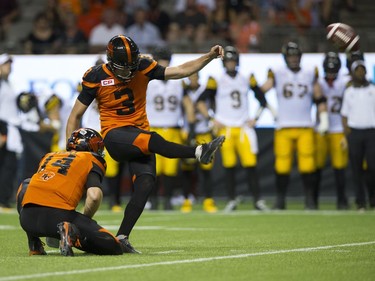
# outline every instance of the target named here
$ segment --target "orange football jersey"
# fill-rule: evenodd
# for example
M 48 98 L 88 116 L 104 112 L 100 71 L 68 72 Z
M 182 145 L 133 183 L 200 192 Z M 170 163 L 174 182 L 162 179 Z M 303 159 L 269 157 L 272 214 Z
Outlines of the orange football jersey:
M 31 178 L 22 202 L 22 206 L 30 203 L 45 206 L 69 210 L 74 210 L 77 206 L 86 189 L 86 183 L 88 174 L 93 170 L 103 178 L 106 170 L 106 164 L 103 158 L 90 152 L 72 151 L 66 152 L 55 152 L 46 154 L 40 162 L 38 170 Z
M 82 84 L 83 88 L 81 94 L 90 96 L 97 99 L 100 115 L 101 127 L 103 139 L 109 130 L 117 127 L 130 126 L 134 126 L 144 130 L 149 130 L 149 124 L 146 112 L 146 90 L 150 79 L 146 74 L 156 67 L 157 62 L 152 60 L 142 59 L 140 67 L 130 82 L 125 84 L 115 77 L 105 64 L 95 67 L 89 69 L 84 75 Z

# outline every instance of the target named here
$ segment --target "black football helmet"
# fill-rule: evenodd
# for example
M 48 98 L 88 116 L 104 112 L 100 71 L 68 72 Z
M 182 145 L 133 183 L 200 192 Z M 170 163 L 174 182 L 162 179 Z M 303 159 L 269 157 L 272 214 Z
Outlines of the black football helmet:
M 139 51 L 138 47 L 134 41 L 129 37 L 122 35 L 116 35 L 108 42 L 106 51 L 108 64 L 111 70 L 118 79 L 126 83 L 127 83 L 133 78 L 135 74 L 138 69 L 140 59 L 139 56 Z
M 287 65 L 291 70 L 298 70 L 300 67 L 300 63 L 302 55 L 302 52 L 298 44 L 295 42 L 290 41 L 282 46 L 282 54 Z M 292 58 L 289 58 L 294 56 L 298 58 L 296 59 L 290 59 Z
M 236 61 L 237 65 L 239 65 L 239 54 L 236 48 L 232 46 L 226 46 L 224 49 L 224 55 L 223 62 L 230 60 L 232 60 Z
M 346 54 L 346 66 L 349 72 L 351 72 L 351 67 L 352 63 L 358 60 L 364 61 L 364 54 L 359 50 L 357 51 L 350 52 Z
M 341 61 L 338 53 L 334 52 L 328 52 L 325 57 L 325 58 L 323 62 L 323 67 L 325 74 L 326 77 L 329 78 L 335 79 L 341 67 Z
M 24 113 L 26 113 L 30 111 L 31 109 L 39 107 L 38 106 L 38 101 L 36 95 L 30 92 L 22 92 L 18 95 L 17 100 L 17 105 L 20 110 Z
M 102 138 L 100 134 L 96 131 L 90 128 L 81 128 L 74 131 L 69 138 L 67 142 L 66 149 L 68 151 L 74 150 L 79 151 L 84 151 L 93 152 L 103 157 L 104 155 L 104 143 Z
M 153 49 L 152 54 L 154 60 L 159 61 L 157 60 L 162 60 L 171 61 L 172 55 L 172 53 L 170 49 L 165 47 L 157 47 Z

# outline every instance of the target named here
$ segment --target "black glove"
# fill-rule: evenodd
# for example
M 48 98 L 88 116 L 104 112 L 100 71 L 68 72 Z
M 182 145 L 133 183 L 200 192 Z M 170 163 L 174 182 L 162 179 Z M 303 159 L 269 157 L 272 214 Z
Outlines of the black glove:
M 267 101 L 265 97 L 265 95 L 261 89 L 260 90 L 259 86 L 254 86 L 256 87 L 252 88 L 253 91 L 256 99 L 257 99 L 260 104 L 261 107 L 267 107 Z
M 257 99 L 261 106 L 261 107 L 265 107 L 267 106 L 267 102 L 264 94 L 258 85 L 257 81 L 254 75 L 255 74 L 251 74 L 249 79 L 249 83 L 250 87 L 253 91 L 256 99 Z

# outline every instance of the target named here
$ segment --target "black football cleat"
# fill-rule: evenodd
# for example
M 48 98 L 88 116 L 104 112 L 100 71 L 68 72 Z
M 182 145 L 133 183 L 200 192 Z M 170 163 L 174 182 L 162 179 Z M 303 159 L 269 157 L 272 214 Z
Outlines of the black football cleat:
M 38 238 L 37 237 L 35 241 L 29 241 L 29 256 L 38 255 L 47 255 L 47 254 L 44 249 L 44 243 Z
M 131 244 L 128 239 L 129 238 L 124 235 L 117 236 L 117 237 L 121 245 L 121 247 L 123 251 L 123 253 L 137 254 L 141 254 L 141 252 L 135 249 Z
M 212 162 L 214 155 L 217 150 L 222 144 L 224 142 L 225 138 L 224 136 L 219 136 L 210 142 L 202 145 L 202 151 L 198 161 L 203 164 L 208 164 L 211 162 Z
M 66 256 L 74 256 L 74 254 L 72 248 L 78 239 L 77 231 L 78 233 L 78 231 L 74 225 L 68 222 L 62 222 L 57 225 L 58 229 L 58 233 L 60 234 L 60 245 L 59 247 L 61 255 Z

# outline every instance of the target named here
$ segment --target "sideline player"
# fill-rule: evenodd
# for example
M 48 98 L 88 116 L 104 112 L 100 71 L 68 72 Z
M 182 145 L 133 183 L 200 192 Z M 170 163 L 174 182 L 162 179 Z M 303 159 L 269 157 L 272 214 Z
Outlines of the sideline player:
M 346 182 L 345 172 L 348 165 L 348 152 L 347 148 L 343 148 L 341 144 L 344 137 L 344 132 L 340 112 L 344 91 L 350 79 L 349 75 L 338 75 L 341 68 L 341 61 L 337 52 L 328 52 L 325 56 L 323 63 L 324 77 L 319 78 L 319 83 L 323 93 L 327 100 L 327 108 L 329 120 L 329 124 L 328 133 L 323 135 L 318 132 L 315 134 L 316 148 L 316 176 L 317 184 L 315 198 L 317 207 L 318 203 L 321 178 L 321 173 L 325 166 L 327 157 L 329 155 L 334 174 L 336 186 L 336 194 L 337 198 L 336 207 L 340 210 L 345 210 L 349 208 L 348 201 L 345 190 Z M 319 121 L 316 125 L 319 126 Z
M 294 42 L 288 42 L 282 46 L 282 52 L 286 65 L 276 70 L 269 70 L 266 82 L 260 87 L 254 87 L 255 91 L 260 91 L 265 93 L 275 86 L 278 102 L 278 110 L 274 142 L 276 180 L 277 196 L 274 208 L 282 210 L 286 208 L 286 198 L 290 175 L 293 163 L 294 152 L 297 151 L 298 165 L 298 169 L 301 175 L 305 191 L 305 209 L 317 209 L 316 203 L 314 199 L 315 190 L 315 175 L 314 173 L 316 168 L 314 156 L 314 125 L 311 115 L 313 100 L 317 105 L 320 121 L 318 129 L 319 133 L 325 133 L 328 128 L 328 116 L 326 108 L 326 101 L 317 82 L 318 76 L 318 72 L 316 67 L 307 67 L 301 68 L 301 62 L 302 52 L 298 44 Z
M 257 164 L 257 155 L 258 149 L 256 133 L 254 129 L 255 121 L 250 119 L 249 113 L 248 96 L 250 88 L 250 79 L 243 76 L 237 69 L 239 65 L 239 54 L 236 48 L 232 46 L 225 46 L 223 64 L 226 72 L 216 79 L 212 77 L 209 78 L 206 92 L 201 96 L 201 100 L 213 98 L 215 102 L 214 131 L 226 137 L 226 141 L 221 148 L 222 164 L 225 170 L 226 185 L 229 199 L 225 211 L 231 211 L 237 208 L 238 200 L 236 200 L 236 169 L 238 158 L 242 167 L 246 172 L 246 182 L 253 197 L 253 204 L 255 209 L 260 210 L 264 210 L 268 209 L 261 197 L 261 192 L 259 184 L 258 175 L 256 170 Z

